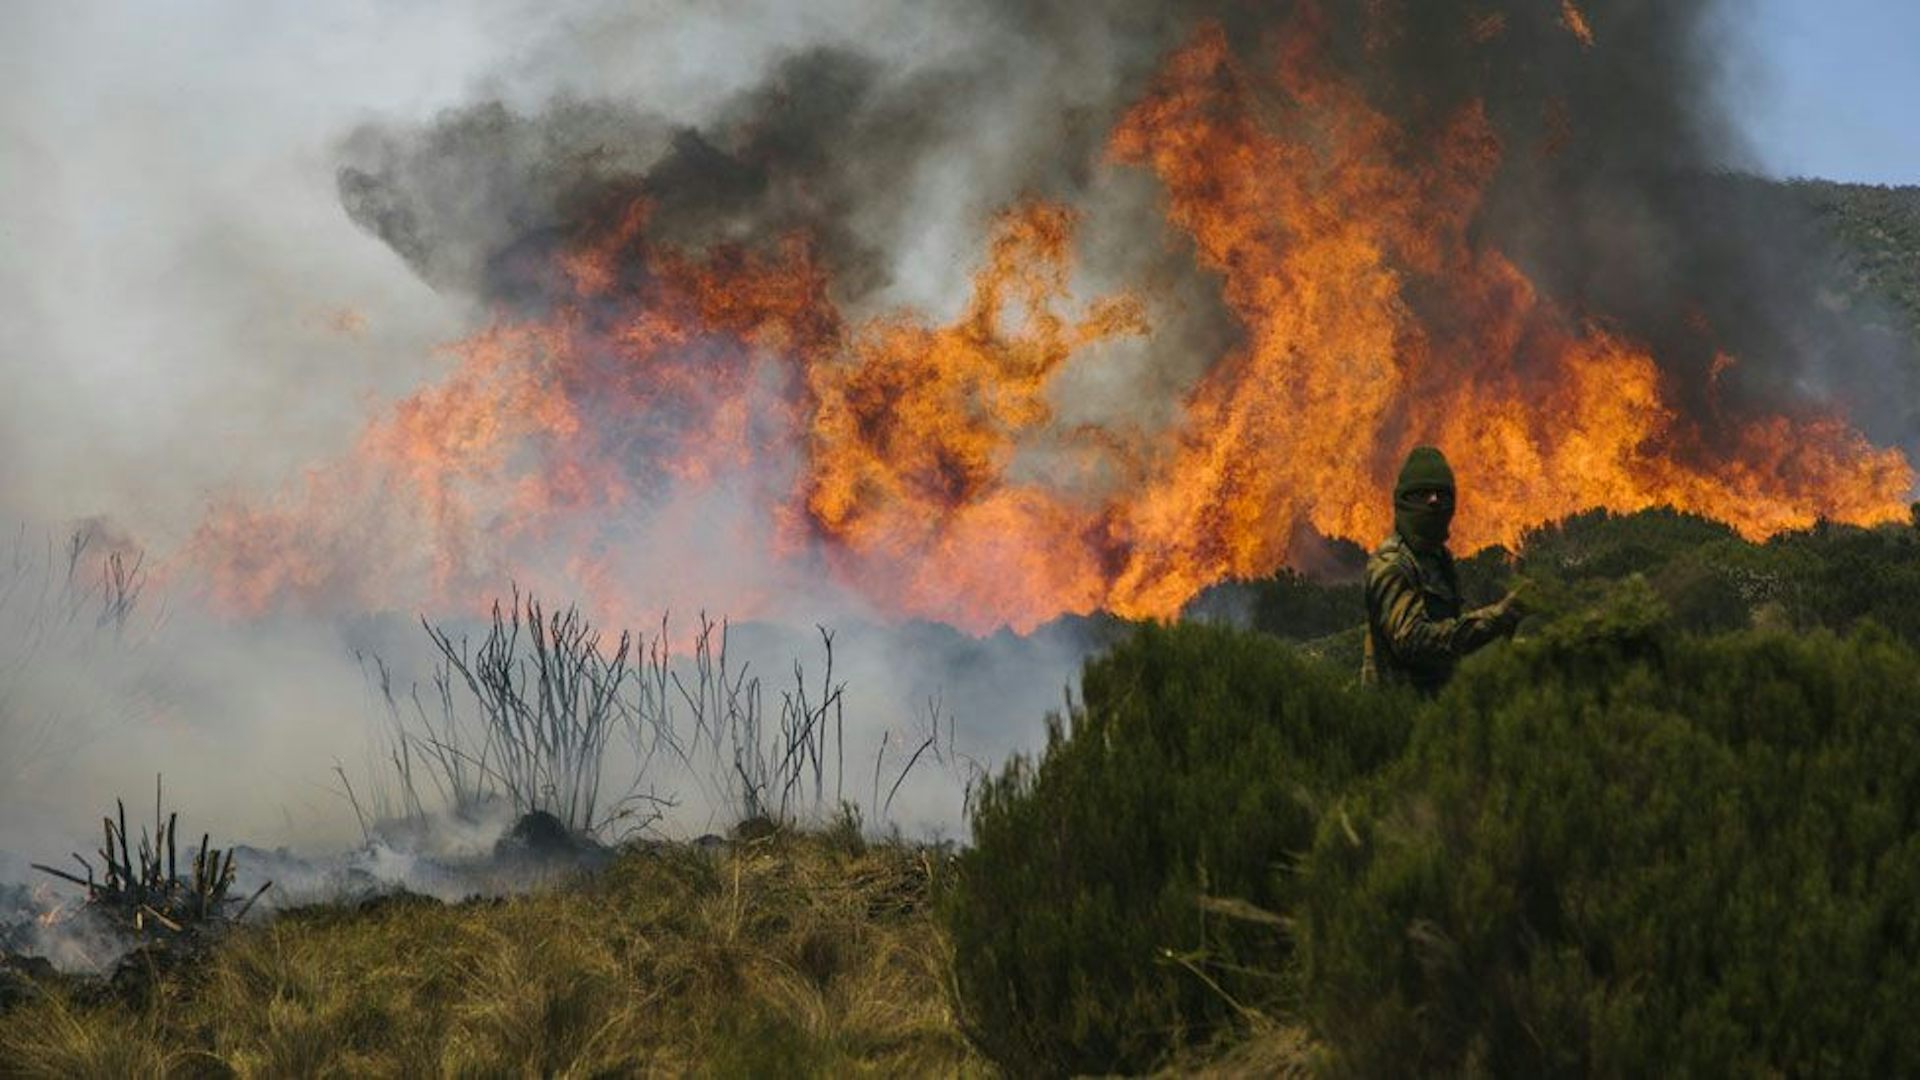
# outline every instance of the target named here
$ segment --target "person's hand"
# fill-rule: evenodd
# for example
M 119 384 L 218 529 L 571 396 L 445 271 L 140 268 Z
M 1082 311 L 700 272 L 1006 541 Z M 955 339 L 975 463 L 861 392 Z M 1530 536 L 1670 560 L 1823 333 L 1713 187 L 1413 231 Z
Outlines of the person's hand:
M 1493 605 L 1491 613 L 1500 624 L 1511 631 L 1529 611 L 1528 601 L 1533 591 L 1530 581 L 1521 580 L 1500 600 Z
M 1501 602 L 1507 610 L 1517 615 L 1524 615 L 1532 612 L 1532 602 L 1536 591 L 1533 582 L 1527 579 L 1519 579 L 1513 586 Z

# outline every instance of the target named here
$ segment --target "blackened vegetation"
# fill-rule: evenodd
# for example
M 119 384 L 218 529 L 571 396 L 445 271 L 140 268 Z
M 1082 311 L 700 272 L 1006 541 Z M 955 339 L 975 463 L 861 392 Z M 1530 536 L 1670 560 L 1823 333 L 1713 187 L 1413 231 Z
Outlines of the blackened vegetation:
M 210 835 L 203 835 L 198 847 L 188 851 L 190 877 L 180 876 L 177 811 L 162 816 L 161 785 L 156 778 L 153 830 L 142 828 L 137 845 L 131 845 L 124 800 L 116 800 L 117 815 L 103 817 L 103 844 L 95 853 L 101 864 L 98 879 L 94 863 L 75 852 L 73 859 L 86 876 L 36 863 L 34 869 L 85 889 L 85 915 L 104 921 L 113 931 L 137 938 L 161 933 L 180 934 L 222 921 L 239 921 L 272 883 L 265 883 L 243 900 L 230 894 L 235 878 L 234 853 L 210 847 Z
M 531 595 L 523 601 L 516 591 L 506 612 L 496 602 L 489 631 L 475 652 L 422 620 L 451 675 L 467 688 L 479 709 L 487 735 L 476 768 L 490 768 L 519 815 L 547 814 L 570 830 L 585 832 L 601 827 L 602 758 L 619 721 L 620 699 L 634 648 L 630 634 L 623 633 L 609 650 L 602 647 L 600 636 L 575 608 L 548 612 Z M 452 757 L 447 743 L 429 743 L 430 750 Z

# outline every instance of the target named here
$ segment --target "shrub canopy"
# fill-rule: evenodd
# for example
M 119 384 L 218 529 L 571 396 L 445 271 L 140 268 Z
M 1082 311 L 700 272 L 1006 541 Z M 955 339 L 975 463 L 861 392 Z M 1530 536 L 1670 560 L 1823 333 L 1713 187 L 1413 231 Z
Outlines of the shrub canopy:
M 1787 1074 L 1894 1075 L 1920 1061 L 1920 1030 L 1909 1020 L 1920 984 L 1920 756 L 1920 656 L 1873 627 L 1847 637 L 1751 632 L 1707 638 L 1675 633 L 1644 583 L 1628 583 L 1606 608 L 1474 663 L 1420 720 L 1405 758 L 1357 790 L 1338 827 L 1325 820 L 1306 873 L 1297 961 L 1315 1028 L 1354 1073 L 1453 1071 L 1507 1075 Z
M 961 1008 L 983 1050 L 1019 1075 L 1150 1069 L 1175 1048 L 1204 1039 L 1235 1014 L 1233 1002 L 1260 1004 L 1274 996 L 1287 942 L 1272 927 L 1203 912 L 1200 896 L 1226 897 L 1261 906 L 1282 906 L 1280 871 L 1311 845 L 1317 807 L 1345 781 L 1392 758 L 1406 738 L 1411 699 L 1359 694 L 1347 674 L 1315 664 L 1271 638 L 1207 626 L 1147 627 L 1084 670 L 1084 702 L 1067 719 L 1052 718 L 1046 750 L 1037 763 L 1017 759 L 980 793 L 972 822 L 975 844 L 961 859 L 959 878 L 943 909 L 953 940 Z
M 960 1009 L 986 1053 L 1016 1075 L 1149 1069 L 1256 1016 L 1306 1026 L 1336 1073 L 1899 1075 L 1920 1061 L 1920 1026 L 1907 1021 L 1920 981 L 1920 657 L 1901 605 L 1902 590 L 1920 590 L 1919 536 L 1898 529 L 1818 529 L 1759 546 L 1678 516 L 1627 523 L 1603 515 L 1575 523 L 1519 558 L 1519 570 L 1546 579 L 1560 608 L 1512 642 L 1471 658 L 1433 702 L 1357 688 L 1351 672 L 1277 638 L 1208 626 L 1146 627 L 1085 669 L 1085 703 L 1053 722 L 1038 761 L 1016 761 L 980 793 L 958 883 L 941 908 L 954 940 Z M 1620 581 L 1584 570 L 1624 545 L 1652 571 Z M 1850 571 L 1879 584 L 1871 591 L 1846 586 Z

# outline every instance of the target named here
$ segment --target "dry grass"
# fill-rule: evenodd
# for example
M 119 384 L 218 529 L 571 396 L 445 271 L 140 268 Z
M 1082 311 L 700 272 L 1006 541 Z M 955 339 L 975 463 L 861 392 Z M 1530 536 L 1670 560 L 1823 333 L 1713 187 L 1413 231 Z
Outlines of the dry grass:
M 991 1071 L 967 1045 L 948 1010 L 946 945 L 929 913 L 929 894 L 944 869 L 943 855 L 904 845 L 868 845 L 846 831 L 810 836 L 779 834 L 710 855 L 690 849 L 630 850 L 593 881 L 508 900 L 449 905 L 404 899 L 364 908 L 312 907 L 233 934 L 189 980 L 165 980 L 143 1003 L 94 1002 L 67 990 L 0 1016 L 0 1074 L 34 1076 L 278 1076 L 979 1075 Z
M 1320 1075 L 1325 1070 L 1320 1046 L 1305 1027 L 1295 1023 L 1280 1023 L 1263 1020 L 1213 1046 L 1180 1056 L 1157 1075 L 1168 1077 L 1188 1077 L 1218 1080 L 1302 1078 Z

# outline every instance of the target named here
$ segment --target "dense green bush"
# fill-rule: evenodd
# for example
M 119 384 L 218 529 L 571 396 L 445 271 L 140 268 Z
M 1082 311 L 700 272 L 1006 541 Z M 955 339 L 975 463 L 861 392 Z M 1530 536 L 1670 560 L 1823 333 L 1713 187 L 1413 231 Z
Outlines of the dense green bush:
M 1146 1069 L 1176 1048 L 1210 1037 L 1241 1006 L 1260 1007 L 1283 997 L 1284 941 L 1271 927 L 1209 913 L 1198 904 L 1202 895 L 1282 908 L 1280 864 L 1311 846 L 1317 807 L 1343 784 L 1394 757 L 1407 735 L 1411 700 L 1352 690 L 1350 673 L 1318 665 L 1271 638 L 1205 625 L 1145 629 L 1085 669 L 1082 702 L 1067 724 L 1055 718 L 1039 763 L 1016 761 L 978 796 L 973 819 L 974 846 L 962 856 L 957 884 L 942 906 L 955 951 L 955 977 L 962 1011 L 981 1048 L 1014 1075 Z
M 1018 762 L 981 792 L 960 880 L 942 911 L 953 936 L 960 1007 L 982 1049 L 1016 1075 L 1148 1068 L 1227 1029 L 1240 1005 L 1311 1028 L 1336 1070 L 1366 1074 L 1900 1073 L 1920 1062 L 1920 1027 L 1903 1021 L 1920 987 L 1920 595 L 1920 528 L 1820 526 L 1755 544 L 1704 518 L 1653 511 L 1583 514 L 1530 535 L 1517 556 L 1495 550 L 1462 562 L 1462 580 L 1476 601 L 1525 576 L 1541 602 L 1519 640 L 1469 660 L 1445 695 L 1427 704 L 1354 686 L 1362 611 L 1351 585 L 1321 585 L 1290 575 L 1258 584 L 1290 632 L 1263 636 L 1204 626 L 1147 628 L 1086 668 L 1084 705 L 1053 724 L 1039 762 Z M 1242 899 L 1283 921 L 1237 918 L 1204 896 Z
M 1871 530 L 1841 527 L 1824 527 L 1777 537 L 1762 549 L 1779 568 L 1780 601 L 1797 625 L 1845 629 L 1862 619 L 1870 619 L 1920 648 L 1920 521 L 1913 525 L 1887 526 Z
M 1739 540 L 1733 528 L 1713 520 L 1663 507 L 1624 515 L 1597 508 L 1527 532 L 1522 541 L 1523 563 L 1529 573 L 1551 573 L 1568 580 L 1617 579 L 1631 573 L 1653 574 L 1676 559 L 1711 545 Z
M 1534 583 L 1533 603 L 1549 617 L 1589 606 L 1626 574 L 1644 575 L 1665 602 L 1674 628 L 1707 634 L 1766 624 L 1845 631 L 1867 618 L 1920 647 L 1920 508 L 1915 521 L 1868 528 L 1823 524 L 1758 543 L 1747 541 L 1723 523 L 1662 507 L 1628 514 L 1593 509 L 1527 532 L 1516 555 L 1494 547 L 1458 561 L 1464 596 L 1470 607 L 1492 602 L 1518 577 Z M 1312 645 L 1315 654 L 1345 658 L 1365 617 L 1361 586 L 1350 582 L 1317 582 L 1285 569 L 1270 578 L 1235 585 L 1251 628 Z
M 1420 717 L 1406 756 L 1325 817 L 1303 877 L 1296 962 L 1312 1022 L 1340 1071 L 1368 1075 L 1451 1073 L 1510 1075 L 1904 1075 L 1920 1064 L 1920 1026 L 1910 1021 L 1920 978 L 1920 655 L 1871 626 L 1847 637 L 1752 631 L 1709 638 L 1675 633 L 1651 588 L 1631 580 L 1606 607 L 1550 628 L 1537 639 L 1469 661 L 1449 690 Z
M 1284 570 L 1257 583 L 1252 590 L 1251 627 L 1285 638 L 1304 640 L 1320 638 L 1346 629 L 1364 620 L 1364 590 L 1359 582 L 1327 584 L 1316 582 L 1290 570 Z
M 1459 561 L 1469 604 L 1488 603 L 1517 576 L 1535 584 L 1533 602 L 1548 619 L 1589 607 L 1630 573 L 1644 576 L 1665 603 L 1671 628 L 1705 634 L 1769 625 L 1843 632 L 1868 619 L 1920 647 L 1920 520 L 1865 528 L 1823 523 L 1760 543 L 1748 542 L 1722 523 L 1664 507 L 1626 514 L 1593 509 L 1526 533 L 1516 557 L 1496 548 Z M 1356 606 L 1354 620 L 1365 618 Z

